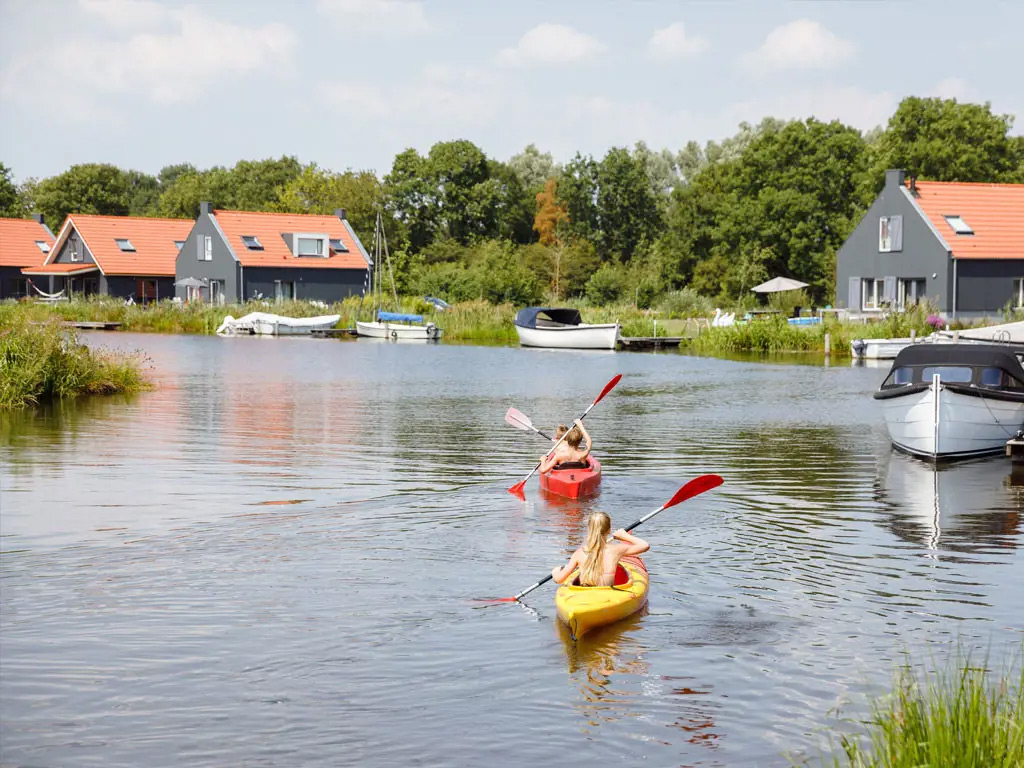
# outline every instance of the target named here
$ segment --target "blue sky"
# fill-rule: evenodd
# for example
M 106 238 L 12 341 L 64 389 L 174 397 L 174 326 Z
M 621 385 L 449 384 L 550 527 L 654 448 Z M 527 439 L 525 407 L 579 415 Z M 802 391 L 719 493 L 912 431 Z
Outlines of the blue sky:
M 1014 133 L 1024 132 L 1024 87 L 1021 83 L 1020 30 L 1024 28 L 1024 4 L 1009 2 L 721 2 L 601 1 L 522 2 L 379 0 L 161 2 L 142 0 L 0 0 L 0 160 L 12 168 L 16 180 L 53 175 L 77 162 L 107 162 L 155 174 L 164 165 L 186 161 L 202 167 L 288 154 L 333 170 L 370 169 L 386 174 L 396 153 L 410 146 L 425 152 L 437 140 L 470 138 L 492 157 L 505 160 L 531 142 L 563 162 L 578 150 L 600 156 L 610 147 L 644 141 L 657 150 L 734 134 L 740 121 L 756 122 L 766 116 L 836 118 L 864 130 L 883 123 L 906 95 L 954 97 L 962 101 L 990 101 L 995 112 L 1019 115 Z

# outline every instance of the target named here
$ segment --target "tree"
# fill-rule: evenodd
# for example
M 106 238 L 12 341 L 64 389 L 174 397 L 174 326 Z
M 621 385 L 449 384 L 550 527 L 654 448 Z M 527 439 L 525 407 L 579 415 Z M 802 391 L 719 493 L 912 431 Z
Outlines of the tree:
M 13 182 L 11 170 L 4 164 L 0 162 L 0 217 L 15 218 L 22 218 L 25 214 L 24 204 L 19 191 Z
M 543 153 L 532 143 L 525 147 L 523 151 L 511 157 L 508 161 L 508 165 L 516 175 L 524 189 L 534 192 L 545 184 L 547 180 L 558 176 L 560 169 L 550 153 Z
M 231 193 L 230 207 L 238 210 L 255 211 L 265 211 L 274 210 L 279 202 L 280 194 L 287 184 L 302 173 L 302 166 L 294 156 L 283 156 L 278 159 L 268 159 L 253 161 L 240 160 L 229 172 Z
M 134 170 L 128 170 L 125 174 L 127 185 L 127 194 L 129 215 L 136 216 L 152 216 L 156 214 L 160 193 L 160 183 L 156 177 Z
M 645 171 L 649 180 L 652 192 L 661 207 L 667 202 L 668 196 L 682 181 L 679 171 L 677 156 L 667 149 L 656 152 L 650 149 L 644 141 L 638 141 L 635 145 L 632 153 L 634 160 L 641 164 Z
M 565 205 L 556 196 L 557 181 L 552 176 L 545 184 L 543 190 L 536 194 L 536 211 L 534 219 L 533 229 L 537 232 L 540 243 L 547 246 L 554 245 L 561 240 L 561 233 L 569 219 Z
M 45 216 L 47 221 L 57 225 L 70 213 L 113 215 L 128 215 L 131 201 L 131 180 L 125 172 L 113 165 L 91 163 L 71 166 L 68 170 L 56 176 L 41 181 L 35 189 L 35 204 Z
M 632 156 L 626 148 L 611 148 L 597 167 L 597 207 L 600 224 L 602 245 L 621 260 L 628 260 L 643 242 L 653 240 L 661 230 L 663 222 L 657 199 L 651 185 L 643 159 Z
M 565 166 L 556 189 L 558 201 L 564 206 L 568 216 L 568 227 L 571 239 L 581 238 L 596 242 L 600 234 L 599 216 L 597 204 L 598 184 L 598 166 L 589 155 L 585 157 L 577 153 L 573 159 Z
M 873 190 L 877 192 L 884 183 L 884 171 L 889 168 L 901 168 L 916 176 L 939 181 L 987 182 L 1024 182 L 1024 137 L 1008 135 L 1013 123 L 1011 115 L 993 115 L 989 104 L 958 103 L 955 99 L 909 97 L 904 99 L 889 120 L 886 128 L 879 140 L 872 170 Z
M 301 173 L 286 183 L 279 195 L 277 210 L 296 213 L 333 214 L 336 209 L 345 209 L 347 217 L 356 232 L 368 238 L 374 230 L 376 213 L 382 197 L 381 183 L 373 172 L 348 170 L 342 173 L 335 173 L 321 169 L 314 163 L 303 168 Z

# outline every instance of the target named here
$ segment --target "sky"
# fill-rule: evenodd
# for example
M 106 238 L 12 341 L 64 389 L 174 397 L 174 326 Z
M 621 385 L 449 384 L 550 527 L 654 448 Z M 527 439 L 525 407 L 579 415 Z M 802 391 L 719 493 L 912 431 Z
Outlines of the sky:
M 0 0 L 0 161 L 12 169 L 15 181 L 54 175 L 79 162 L 105 162 L 154 174 L 167 165 L 188 161 L 199 168 L 290 154 L 334 171 L 370 169 L 384 176 L 397 153 L 411 146 L 424 153 L 437 141 L 469 139 L 495 159 L 506 160 L 531 143 L 563 163 L 577 152 L 601 157 L 609 148 L 644 141 L 653 149 L 679 150 L 689 141 L 720 140 L 735 133 L 741 121 L 755 123 L 764 117 L 838 119 L 863 131 L 885 123 L 902 98 L 912 95 L 991 103 L 994 112 L 1020 116 L 1012 132 L 1024 133 L 1024 86 L 1020 36 L 1024 23 L 1024 2 L 868 0 L 781 2 L 551 0 L 547 2 L 480 0 L 207 0 Z

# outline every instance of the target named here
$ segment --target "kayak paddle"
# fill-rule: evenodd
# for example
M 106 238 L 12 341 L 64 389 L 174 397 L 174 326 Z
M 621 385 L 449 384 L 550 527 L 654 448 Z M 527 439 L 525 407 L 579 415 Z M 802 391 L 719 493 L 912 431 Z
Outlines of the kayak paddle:
M 623 374 L 618 374 L 607 383 L 601 392 L 587 408 L 581 416 L 580 420 L 584 419 L 593 407 L 599 402 L 617 385 Z M 522 498 L 525 498 L 522 490 L 526 483 L 540 467 L 542 462 L 538 462 L 534 469 L 525 478 L 508 489 L 509 492 Z M 546 454 L 549 455 L 564 441 L 569 432 L 567 431 Z
M 659 513 L 669 508 L 700 494 L 717 487 L 723 483 L 723 478 L 715 474 L 705 474 L 691 480 L 678 489 L 671 499 L 659 508 L 643 516 L 625 528 L 628 533 Z M 548 581 L 553 580 L 553 575 L 549 575 L 512 597 L 495 599 L 488 602 L 517 602 L 523 597 Z
M 505 416 L 505 422 L 514 427 L 523 431 L 531 431 L 549 440 L 554 441 L 547 434 L 533 426 L 532 421 L 524 414 L 514 408 L 509 408 Z

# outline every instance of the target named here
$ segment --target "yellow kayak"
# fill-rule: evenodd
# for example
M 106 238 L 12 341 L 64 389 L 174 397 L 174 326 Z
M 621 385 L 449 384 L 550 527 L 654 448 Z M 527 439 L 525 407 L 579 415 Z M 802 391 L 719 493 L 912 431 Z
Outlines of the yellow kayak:
M 574 638 L 579 638 L 588 630 L 620 620 L 638 611 L 646 604 L 649 585 L 648 572 L 642 560 L 634 555 L 622 558 L 614 587 L 587 587 L 574 585 L 578 572 L 556 591 L 555 601 L 558 618 L 567 625 Z

